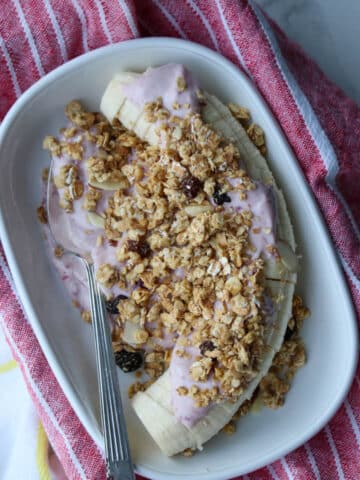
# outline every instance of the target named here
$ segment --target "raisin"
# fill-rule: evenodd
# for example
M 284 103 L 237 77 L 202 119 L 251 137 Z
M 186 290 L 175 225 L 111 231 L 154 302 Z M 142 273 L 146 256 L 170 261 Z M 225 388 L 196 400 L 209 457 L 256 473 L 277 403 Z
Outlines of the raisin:
M 123 349 L 115 353 L 115 362 L 125 373 L 132 372 L 140 368 L 143 362 L 143 354 L 137 351 L 133 352 Z
M 213 198 L 216 204 L 218 205 L 222 205 L 226 202 L 231 202 L 231 198 L 226 194 L 228 193 L 221 193 L 221 186 L 217 184 L 216 183 L 213 195 Z
M 200 344 L 199 348 L 202 355 L 206 355 L 204 354 L 208 351 L 213 351 L 215 348 L 215 346 L 213 342 L 209 340 L 205 341 L 201 344 Z
M 203 183 L 197 178 L 191 175 L 189 175 L 183 179 L 181 183 L 181 187 L 183 191 L 187 198 L 191 199 L 196 197 L 199 192 L 202 188 L 203 187 Z
M 147 257 L 151 254 L 151 249 L 149 245 L 146 241 L 142 240 L 137 240 L 139 241 L 133 240 L 128 240 L 127 243 L 128 250 L 137 253 L 143 258 Z
M 284 339 L 285 339 L 285 341 L 291 340 L 294 335 L 295 335 L 295 331 L 290 329 L 291 328 L 287 327 Z
M 113 314 L 117 314 L 119 313 L 117 307 L 118 304 L 120 300 L 126 299 L 129 298 L 125 296 L 120 294 L 114 298 L 105 302 L 106 309 L 109 313 Z

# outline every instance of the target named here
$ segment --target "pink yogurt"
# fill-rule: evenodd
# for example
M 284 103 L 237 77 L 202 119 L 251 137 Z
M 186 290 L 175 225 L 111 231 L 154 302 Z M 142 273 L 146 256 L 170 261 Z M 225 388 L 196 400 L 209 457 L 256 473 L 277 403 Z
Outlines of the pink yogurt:
M 177 388 L 182 386 L 189 389 L 194 385 L 198 386 L 201 389 L 208 389 L 214 387 L 216 384 L 212 378 L 204 382 L 195 382 L 191 377 L 189 373 L 190 368 L 195 359 L 195 357 L 201 355 L 199 349 L 194 347 L 181 347 L 176 344 L 173 350 L 170 365 L 171 388 L 172 400 L 172 405 L 176 418 L 184 425 L 189 428 L 193 426 L 202 418 L 207 414 L 212 405 L 205 407 L 195 407 L 193 399 L 189 396 L 182 396 L 177 392 Z M 181 357 L 175 353 L 178 348 L 184 350 L 189 354 L 189 358 Z
M 137 105 L 142 106 L 146 103 L 156 100 L 158 97 L 162 97 L 164 107 L 169 111 L 171 115 L 182 117 L 190 112 L 199 112 L 199 103 L 197 93 L 199 86 L 196 80 L 183 65 L 177 64 L 167 64 L 156 68 L 151 68 L 142 75 L 129 84 L 124 86 L 123 90 L 127 97 Z M 179 92 L 177 86 L 177 81 L 180 77 L 184 78 L 187 87 L 183 92 Z M 181 105 L 189 104 L 190 108 L 181 108 L 176 110 L 172 107 L 175 102 Z
M 103 262 L 115 265 L 119 263 L 116 257 L 116 250 L 121 242 L 114 248 L 105 238 L 102 244 L 97 247 L 97 238 L 104 233 L 101 228 L 93 226 L 88 219 L 88 213 L 83 207 L 84 197 L 73 201 L 73 213 L 66 213 L 58 206 L 59 195 L 63 192 L 54 188 L 52 193 L 53 199 L 51 203 L 52 209 L 51 216 L 52 220 L 51 225 L 55 235 L 66 246 L 69 238 L 77 251 L 89 254 L 93 261 L 96 270 Z M 87 279 L 84 267 L 76 257 L 68 255 L 53 260 L 65 285 L 69 292 L 72 299 L 77 301 L 82 309 L 89 310 Z M 58 174 L 62 166 L 71 163 L 77 166 L 80 179 L 84 186 L 84 196 L 89 189 L 86 170 L 86 160 L 92 156 L 96 156 L 99 152 L 99 148 L 87 140 L 83 132 L 66 141 L 71 142 L 77 142 L 81 140 L 84 150 L 82 160 L 78 161 L 73 160 L 66 153 L 54 158 L 54 176 Z M 114 192 L 102 190 L 102 197 L 98 202 L 96 212 L 100 214 L 105 211 L 109 199 Z M 111 289 L 103 288 L 105 295 L 128 295 L 128 293 L 115 285 Z M 61 140 L 65 140 L 63 136 L 59 136 Z
M 253 213 L 252 223 L 252 227 L 249 233 L 250 240 L 255 250 L 250 252 L 252 257 L 256 258 L 263 254 L 267 257 L 271 256 L 266 247 L 275 245 L 276 227 L 276 215 L 275 200 L 271 186 L 266 186 L 260 182 L 254 182 L 257 188 L 246 192 L 247 196 L 245 200 L 241 200 L 238 191 L 234 191 L 228 192 L 228 196 L 231 198 L 231 202 L 224 204 L 225 208 L 233 208 L 237 210 L 249 210 Z M 242 179 L 237 179 L 227 178 L 228 182 L 235 188 Z

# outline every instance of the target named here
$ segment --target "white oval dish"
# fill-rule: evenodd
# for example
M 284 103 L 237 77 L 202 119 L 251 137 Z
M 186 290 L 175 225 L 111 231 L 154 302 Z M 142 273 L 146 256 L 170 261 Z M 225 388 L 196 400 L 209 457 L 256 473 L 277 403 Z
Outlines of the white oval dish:
M 202 46 L 185 41 L 165 38 L 150 38 L 130 41 L 106 47 L 84 55 L 56 69 L 27 90 L 11 109 L 0 127 L 0 234 L 18 292 L 34 331 L 51 366 L 66 395 L 87 430 L 98 444 L 102 444 L 99 422 L 96 374 L 91 327 L 80 320 L 46 254 L 40 226 L 36 218 L 36 207 L 40 204 L 41 171 L 50 161 L 42 147 L 42 138 L 48 134 L 55 134 L 64 123 L 64 105 L 72 99 L 79 98 L 90 109 L 98 109 L 104 88 L 115 73 L 124 69 L 142 71 L 147 67 L 172 62 L 183 63 L 197 76 L 203 88 L 225 101 L 234 101 L 249 108 L 253 118 L 265 130 L 269 154 L 269 163 L 280 186 L 284 192 L 295 229 L 299 253 L 302 257 L 297 289 L 313 313 L 305 323 L 302 332 L 308 355 L 308 362 L 297 375 L 283 408 L 276 411 L 264 409 L 259 414 L 250 414 L 238 422 L 237 432 L 230 438 L 221 433 L 207 444 L 202 452 L 190 458 L 165 458 L 130 409 L 126 393 L 128 384 L 133 380 L 124 374 L 119 375 L 122 388 L 134 460 L 139 473 L 155 480 L 184 479 L 222 480 L 260 468 L 296 448 L 319 431 L 338 409 L 350 386 L 357 360 L 357 328 L 352 304 L 336 254 L 321 216 L 296 160 L 279 127 L 265 103 L 247 77 L 226 59 Z

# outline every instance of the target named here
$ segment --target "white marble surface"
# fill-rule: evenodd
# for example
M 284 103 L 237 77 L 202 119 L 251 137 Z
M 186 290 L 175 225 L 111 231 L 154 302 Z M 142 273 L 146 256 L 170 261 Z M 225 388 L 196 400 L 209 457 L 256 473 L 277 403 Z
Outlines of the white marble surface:
M 360 105 L 360 55 L 359 51 L 360 35 L 360 0 L 256 0 L 259 5 L 276 21 L 289 37 L 301 45 L 305 52 L 315 60 L 326 74 Z

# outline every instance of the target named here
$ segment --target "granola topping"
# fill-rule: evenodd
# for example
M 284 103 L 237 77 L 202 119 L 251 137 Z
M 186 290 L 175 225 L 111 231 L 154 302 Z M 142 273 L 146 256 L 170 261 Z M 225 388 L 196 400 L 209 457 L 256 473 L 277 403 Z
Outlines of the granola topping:
M 151 69 L 147 74 L 152 88 L 151 95 L 144 87 L 142 76 L 129 88 L 128 95 L 135 103 L 143 103 L 147 120 L 153 123 L 160 142 L 155 147 L 142 141 L 115 119 L 111 124 L 98 113 L 87 112 L 79 102 L 71 102 L 65 110 L 70 122 L 59 138 L 46 137 L 43 144 L 57 161 L 54 182 L 59 194 L 59 205 L 73 218 L 86 222 L 87 215 L 95 214 L 96 225 L 88 226 L 97 279 L 108 296 L 107 307 L 114 320 L 113 342 L 119 352 L 130 334 L 135 344 L 145 348 L 144 370 L 150 379 L 142 384 L 138 382 L 130 388 L 130 396 L 144 389 L 169 367 L 174 389 L 173 403 L 176 415 L 189 427 L 215 403 L 227 400 L 236 401 L 259 371 L 266 348 L 267 316 L 263 306 L 266 301 L 264 258 L 277 256 L 275 244 L 275 209 L 270 186 L 254 182 L 241 166 L 239 153 L 235 145 L 226 140 L 203 121 L 198 111 L 203 97 L 182 69 L 175 71 L 176 96 L 171 97 L 165 89 L 154 97 L 158 78 Z M 295 340 L 300 316 L 305 314 L 304 308 L 297 299 L 298 312 L 288 325 L 288 338 L 268 375 L 262 381 L 260 387 L 265 404 L 271 406 L 282 404 L 293 371 L 305 361 L 304 348 Z M 265 152 L 264 134 L 258 125 L 251 124 L 246 132 L 261 152 Z M 229 108 L 237 120 L 244 124 L 249 122 L 249 111 L 231 103 Z M 184 405 L 197 407 L 195 418 L 182 418 Z M 279 373 L 287 360 L 294 366 L 284 379 Z M 82 318 L 90 322 L 89 312 L 83 309 Z M 38 209 L 39 218 L 44 221 L 46 212 Z M 225 430 L 232 434 L 234 424 L 229 424 Z
M 88 180 L 110 184 L 122 183 L 108 198 L 107 205 L 103 212 L 104 236 L 109 242 L 120 242 L 116 248 L 117 264 L 106 262 L 98 264 L 96 275 L 99 283 L 107 289 L 121 288 L 126 291 L 133 289 L 131 297 L 118 303 L 119 323 L 124 324 L 129 319 L 141 326 L 132 334 L 136 344 L 144 344 L 153 336 L 176 333 L 181 338 L 191 338 L 190 345 L 199 351 L 199 358 L 192 358 L 188 370 L 191 380 L 197 384 L 209 381 L 209 388 L 188 389 L 196 405 L 206 407 L 212 401 L 238 397 L 257 373 L 260 360 L 266 349 L 264 341 L 264 319 L 259 307 L 263 297 L 263 261 L 258 252 L 251 254 L 252 248 L 249 237 L 252 224 L 251 210 L 232 208 L 233 196 L 239 191 L 245 194 L 254 190 L 254 183 L 239 166 L 239 154 L 236 148 L 211 129 L 197 113 L 190 112 L 158 127 L 158 133 L 162 136 L 164 147 L 153 147 L 143 143 L 118 124 L 96 123 L 96 114 L 85 125 L 86 113 L 77 102 L 67 109 L 70 119 L 77 118 L 76 128 L 88 128 L 90 141 L 102 146 L 84 161 Z M 79 166 L 73 162 L 64 164 L 55 178 L 56 187 L 64 190 L 64 196 L 71 205 L 84 192 L 77 190 L 80 180 Z M 83 210 L 95 211 L 102 196 L 102 190 L 89 186 L 84 194 Z M 145 106 L 156 121 L 167 116 L 163 114 L 162 99 Z M 243 182 L 233 188 L 228 179 L 240 178 Z M 155 329 L 144 328 L 155 319 L 158 325 Z M 181 360 L 189 360 L 185 351 Z M 152 314 L 156 305 L 157 315 Z M 135 168 L 141 166 L 141 174 Z M 140 280 L 145 288 L 139 288 Z

